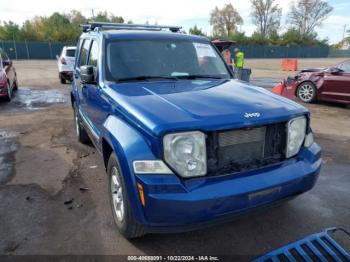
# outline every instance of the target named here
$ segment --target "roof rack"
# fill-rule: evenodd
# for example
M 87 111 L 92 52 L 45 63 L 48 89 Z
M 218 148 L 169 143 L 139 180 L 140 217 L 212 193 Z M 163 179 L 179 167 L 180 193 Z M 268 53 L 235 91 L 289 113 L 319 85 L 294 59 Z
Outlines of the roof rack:
M 123 30 L 121 29 L 128 30 L 147 30 L 160 31 L 164 29 L 168 29 L 172 32 L 179 32 L 182 27 L 180 26 L 174 26 L 158 25 L 138 24 L 129 24 L 119 23 L 99 22 L 88 22 L 85 24 L 80 25 L 82 28 L 83 32 L 96 31 L 97 29 L 97 31 L 101 28 L 110 29 L 114 29 Z

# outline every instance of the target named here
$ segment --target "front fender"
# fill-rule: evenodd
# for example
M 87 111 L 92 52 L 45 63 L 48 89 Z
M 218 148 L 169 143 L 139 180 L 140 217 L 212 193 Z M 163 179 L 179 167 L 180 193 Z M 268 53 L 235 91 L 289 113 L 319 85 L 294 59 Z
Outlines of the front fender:
M 151 143 L 146 141 L 140 132 L 118 117 L 110 115 L 104 123 L 101 132 L 101 140 L 104 139 L 110 146 L 118 158 L 121 170 L 126 184 L 128 196 L 133 208 L 135 218 L 140 221 L 145 221 L 143 210 L 138 194 L 136 177 L 133 171 L 133 160 L 152 160 L 156 159 L 151 149 Z

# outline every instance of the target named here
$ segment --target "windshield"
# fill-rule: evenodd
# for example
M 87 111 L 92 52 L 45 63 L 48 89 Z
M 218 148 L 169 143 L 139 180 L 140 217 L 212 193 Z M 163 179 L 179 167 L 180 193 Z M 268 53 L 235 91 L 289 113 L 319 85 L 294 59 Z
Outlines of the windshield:
M 107 42 L 106 50 L 106 59 L 107 63 L 106 78 L 109 81 L 116 81 L 136 79 L 142 80 L 146 78 L 190 78 L 231 78 L 224 63 L 215 49 L 208 43 L 193 42 L 188 40 L 151 40 L 127 40 Z

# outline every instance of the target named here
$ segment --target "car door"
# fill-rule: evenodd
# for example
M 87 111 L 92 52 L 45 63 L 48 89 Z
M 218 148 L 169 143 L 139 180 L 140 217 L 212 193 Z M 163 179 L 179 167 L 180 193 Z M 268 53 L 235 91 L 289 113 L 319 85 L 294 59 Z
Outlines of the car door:
M 324 100 L 340 102 L 350 102 L 350 61 L 347 61 L 336 67 L 342 70 L 341 71 L 331 70 L 333 69 L 327 70 L 324 74 L 324 81 L 322 86 L 320 90 L 320 99 Z
M 10 86 L 13 87 L 15 76 L 14 70 L 13 68 L 13 64 L 12 62 L 7 55 L 2 49 L 1 52 L 1 57 L 2 57 L 4 72 L 5 70 L 8 80 L 9 78 Z
M 109 105 L 103 89 L 100 84 L 101 83 L 100 78 L 99 66 L 100 60 L 100 50 L 99 43 L 97 39 L 92 39 L 91 47 L 89 54 L 88 65 L 93 66 L 94 70 L 94 78 L 97 83 L 91 84 L 87 84 L 86 87 L 88 93 L 87 106 L 87 111 L 89 119 L 91 120 L 93 125 L 94 131 L 97 135 L 98 138 L 99 136 L 102 125 L 106 118 L 109 110 Z
M 343 70 L 342 75 L 342 80 L 339 86 L 337 87 L 339 92 L 341 93 L 341 95 L 345 101 L 350 102 L 350 59 L 339 66 L 340 69 Z
M 80 67 L 87 64 L 87 61 L 90 47 L 91 41 L 90 39 L 83 39 L 81 42 L 79 50 L 79 55 L 75 65 L 74 81 L 73 82 L 78 94 L 78 98 L 79 112 L 85 122 L 88 122 L 87 111 L 87 102 L 86 104 L 88 93 L 86 86 L 87 88 L 87 86 L 82 83 L 81 78 L 80 71 Z

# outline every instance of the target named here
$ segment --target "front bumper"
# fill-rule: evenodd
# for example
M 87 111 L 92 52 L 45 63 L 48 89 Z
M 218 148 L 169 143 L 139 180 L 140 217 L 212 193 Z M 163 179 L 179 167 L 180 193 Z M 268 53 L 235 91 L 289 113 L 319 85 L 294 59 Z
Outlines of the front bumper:
M 8 91 L 6 86 L 0 86 L 0 97 L 4 97 L 8 95 Z
M 297 157 L 276 165 L 240 174 L 182 180 L 174 175 L 137 175 L 137 181 L 143 185 L 146 200 L 146 204 L 142 211 L 143 215 L 141 221 L 147 232 L 177 232 L 195 229 L 228 220 L 237 215 L 255 208 L 276 203 L 310 190 L 314 185 L 318 177 L 322 161 L 320 157 L 321 149 L 315 142 L 311 147 L 302 149 Z
M 272 92 L 274 93 L 290 99 L 293 100 L 296 98 L 296 92 L 297 88 L 300 83 L 296 80 L 284 80 L 272 88 Z

